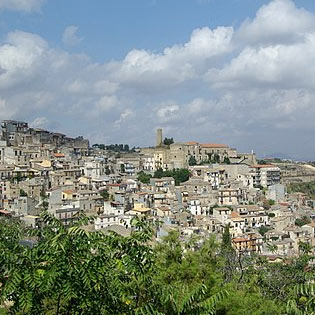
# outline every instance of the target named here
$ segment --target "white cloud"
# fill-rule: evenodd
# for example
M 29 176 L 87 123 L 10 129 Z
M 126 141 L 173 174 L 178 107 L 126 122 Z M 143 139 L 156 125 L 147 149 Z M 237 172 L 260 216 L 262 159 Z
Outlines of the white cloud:
M 115 121 L 116 126 L 117 125 L 120 125 L 129 118 L 133 116 L 134 116 L 134 112 L 130 109 L 128 108 L 124 110 L 120 115 L 119 119 Z
M 247 20 L 242 24 L 238 33 L 239 37 L 247 42 L 254 43 L 272 43 L 276 44 L 290 42 L 294 42 L 303 39 L 303 35 L 315 29 L 315 15 L 303 9 L 297 8 L 292 0 L 274 0 L 260 8 L 257 13 L 255 18 L 252 20 Z
M 118 80 L 126 85 L 143 89 L 148 89 L 149 93 L 154 88 L 163 88 L 166 86 L 175 86 L 187 80 L 198 78 L 198 77 L 205 69 L 207 64 L 211 63 L 214 59 L 227 53 L 232 50 L 231 41 L 233 33 L 233 27 L 219 27 L 213 30 L 206 27 L 203 28 L 194 30 L 188 42 L 182 45 L 176 45 L 164 49 L 163 53 L 157 54 L 143 50 L 134 50 L 130 51 L 122 62 L 112 64 L 111 68 L 114 74 L 114 78 Z
M 315 105 L 315 26 L 312 21 L 313 14 L 297 7 L 290 0 L 274 0 L 259 10 L 255 18 L 235 30 L 231 27 L 219 27 L 212 30 L 206 27 L 193 31 L 188 42 L 167 47 L 160 53 L 139 49 L 131 50 L 123 59 L 103 64 L 93 63 L 88 56 L 72 54 L 52 48 L 45 40 L 37 35 L 19 31 L 8 34 L 6 40 L 0 44 L 0 106 L 1 118 L 25 119 L 37 125 L 53 126 L 60 131 L 73 135 L 82 134 L 92 137 L 92 141 L 118 142 L 123 139 L 133 146 L 154 143 L 154 129 L 159 125 L 177 140 L 194 139 L 198 141 L 223 142 L 245 150 L 260 147 L 264 150 L 283 151 L 289 154 L 300 149 L 307 155 L 315 154 L 315 145 L 302 146 L 300 139 L 301 134 L 310 144 L 312 140 L 310 135 L 314 134 Z
M 78 36 L 77 31 L 78 33 L 78 27 L 73 25 L 66 27 L 63 33 L 62 38 L 63 43 L 67 46 L 75 46 L 79 44 L 83 39 L 83 38 Z
M 44 1 L 45 0 L 0 0 L 0 9 L 4 9 L 13 10 L 30 12 L 39 10 Z
M 31 127 L 36 128 L 42 128 L 46 127 L 49 121 L 48 120 L 46 117 L 38 117 L 34 119 L 30 124 Z
M 95 107 L 96 113 L 98 113 L 103 111 L 107 111 L 113 108 L 113 107 L 118 105 L 118 101 L 116 96 L 106 96 L 108 95 L 104 96 L 96 103 L 96 109 Z

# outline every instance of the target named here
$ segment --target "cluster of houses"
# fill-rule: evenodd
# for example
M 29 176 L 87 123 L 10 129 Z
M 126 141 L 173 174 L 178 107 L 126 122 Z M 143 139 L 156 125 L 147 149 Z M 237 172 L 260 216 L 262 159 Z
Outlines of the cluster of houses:
M 13 121 L 3 121 L 0 142 L 0 216 L 20 218 L 28 226 L 36 227 L 41 224 L 40 214 L 44 209 L 60 220 L 66 226 L 77 220 L 80 212 L 95 216 L 95 220 L 88 228 L 92 230 L 113 230 L 126 236 L 132 231 L 132 218 L 144 216 L 154 224 L 156 231 L 155 236 L 157 241 L 174 229 L 178 231 L 184 241 L 195 235 L 206 237 L 215 234 L 219 240 L 226 225 L 228 224 L 234 246 L 238 251 L 250 254 L 256 253 L 270 257 L 283 257 L 299 255 L 300 243 L 307 243 L 313 246 L 315 241 L 315 212 L 312 203 L 302 193 L 288 194 L 281 180 L 280 168 L 271 164 L 258 165 L 254 153 L 239 153 L 234 149 L 222 144 L 202 144 L 195 142 L 163 144 L 162 131 L 158 130 L 156 147 L 145 148 L 133 153 L 119 153 L 88 146 L 90 142 L 82 137 L 70 138 L 62 134 L 31 128 L 25 122 Z M 154 173 L 160 169 L 165 171 L 179 168 L 189 169 L 190 176 L 187 181 L 176 183 L 173 177 L 154 178 Z M 151 175 L 147 181 L 141 183 L 138 173 Z M 305 219 L 305 224 L 296 224 L 298 218 L 301 223 Z

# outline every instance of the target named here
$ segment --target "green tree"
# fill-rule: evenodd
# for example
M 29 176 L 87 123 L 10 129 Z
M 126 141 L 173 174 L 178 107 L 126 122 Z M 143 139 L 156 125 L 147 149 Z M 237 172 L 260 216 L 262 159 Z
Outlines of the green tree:
M 259 226 L 258 232 L 263 236 L 271 229 L 273 228 L 266 226 L 261 226 L 260 228 Z
M 226 164 L 231 164 L 230 159 L 228 157 L 224 157 L 223 163 Z
M 125 164 L 121 163 L 123 164 L 120 164 L 120 171 L 121 173 L 125 173 Z
M 197 162 L 194 156 L 190 156 L 189 160 L 188 164 L 189 162 L 189 166 L 192 166 L 197 165 Z
M 174 143 L 174 142 L 173 138 L 169 138 L 165 137 L 163 141 L 164 146 L 165 145 L 169 145 L 168 146 Z
M 220 163 L 220 156 L 218 154 L 214 154 L 213 157 L 213 158 L 212 162 L 215 163 Z
M 142 183 L 147 184 L 149 183 L 151 178 L 152 178 L 152 175 L 150 174 L 148 174 L 143 171 L 142 171 L 138 173 L 137 179 Z
M 107 201 L 108 201 L 110 197 L 110 195 L 108 191 L 106 190 L 102 190 L 100 193 L 100 194 L 106 202 Z
M 301 217 L 303 218 L 297 218 L 295 221 L 295 225 L 300 226 L 300 227 L 311 222 L 311 220 L 306 216 Z
M 111 173 L 111 172 L 110 168 L 107 164 L 105 168 L 105 173 L 106 175 L 110 175 Z
M 22 189 L 20 189 L 20 196 L 23 197 L 27 197 L 27 193 Z

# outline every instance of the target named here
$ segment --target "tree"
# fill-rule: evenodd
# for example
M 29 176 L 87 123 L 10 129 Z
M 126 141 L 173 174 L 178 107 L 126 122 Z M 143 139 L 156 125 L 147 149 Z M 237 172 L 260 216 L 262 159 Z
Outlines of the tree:
M 174 142 L 173 138 L 169 138 L 165 137 L 163 141 L 164 146 L 165 145 L 169 145 L 168 146 L 174 143 Z
M 105 168 L 105 173 L 106 175 L 110 175 L 111 173 L 111 172 L 110 168 L 107 164 Z
M 314 282 L 310 282 L 303 284 L 296 285 L 294 288 L 294 295 L 292 299 L 288 300 L 286 310 L 288 315 L 305 315 L 314 314 L 315 312 L 315 297 L 314 299 L 315 286 Z
M 218 154 L 214 154 L 213 157 L 213 158 L 212 162 L 215 163 L 220 163 L 220 156 Z
M 162 178 L 164 175 L 165 174 L 162 168 L 158 168 L 160 169 L 157 169 L 154 173 L 153 177 L 156 178 Z
M 194 156 L 190 156 L 189 160 L 188 164 L 189 162 L 189 166 L 192 166 L 197 165 L 197 162 Z
M 230 224 L 226 224 L 224 228 L 223 234 L 222 236 L 221 249 L 220 253 L 223 258 L 224 262 L 223 272 L 224 276 L 225 281 L 231 281 L 236 271 L 237 265 L 237 257 L 235 249 L 233 248 L 231 236 L 229 231 L 230 227 Z
M 142 183 L 147 184 L 149 183 L 151 178 L 152 178 L 152 175 L 146 173 L 142 171 L 138 173 L 138 175 L 137 179 Z
M 106 202 L 107 201 L 108 201 L 110 197 L 110 195 L 108 191 L 106 190 L 102 190 L 100 193 L 100 194 Z
M 226 164 L 231 164 L 230 159 L 228 157 L 224 157 L 223 163 Z
M 42 205 L 44 210 L 48 210 L 49 204 L 49 202 L 45 201 L 43 201 Z
M 259 226 L 258 232 L 263 236 L 271 229 L 273 228 L 266 226 L 261 226 L 260 228 Z
M 295 221 L 295 225 L 299 226 L 300 227 L 311 222 L 311 220 L 306 216 L 301 217 L 303 218 L 297 218 Z
M 120 171 L 121 173 L 125 173 L 125 164 L 121 163 L 123 164 L 120 164 Z
M 19 240 L 24 238 L 23 231 L 14 228 L 13 238 L 0 240 L 1 255 L 0 264 L 2 271 L 0 275 L 2 301 L 13 301 L 9 313 L 30 314 L 134 314 L 139 310 L 147 307 L 152 307 L 152 302 L 151 278 L 153 274 L 153 250 L 145 244 L 152 236 L 151 230 L 143 220 L 136 219 L 132 223 L 135 229 L 131 237 L 122 237 L 116 234 L 105 234 L 101 232 L 88 233 L 83 227 L 90 219 L 81 213 L 79 221 L 68 228 L 62 225 L 60 221 L 43 212 L 42 217 L 45 227 L 29 232 L 38 239 L 36 246 L 30 247 L 20 245 Z M 11 231 L 6 228 L 3 236 L 9 235 Z
M 20 189 L 20 196 L 23 197 L 27 197 L 27 193 L 22 189 Z

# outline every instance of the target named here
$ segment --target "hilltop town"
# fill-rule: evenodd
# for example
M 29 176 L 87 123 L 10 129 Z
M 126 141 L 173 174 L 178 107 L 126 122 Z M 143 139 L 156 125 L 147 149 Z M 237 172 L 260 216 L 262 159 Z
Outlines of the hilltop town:
M 0 148 L 0 215 L 8 218 L 17 219 L 27 226 L 35 228 L 41 225 L 41 212 L 46 211 L 67 226 L 78 220 L 79 213 L 83 212 L 89 216 L 94 216 L 95 220 L 87 226 L 89 231 L 114 231 L 122 235 L 130 235 L 132 228 L 131 222 L 134 217 L 145 217 L 148 221 L 156 223 L 155 241 L 159 241 L 171 231 L 178 231 L 183 242 L 195 234 L 204 240 L 213 234 L 219 241 L 228 224 L 233 246 L 237 251 L 249 255 L 256 253 L 272 261 L 298 256 L 301 244 L 315 245 L 315 214 L 313 197 L 303 192 L 295 191 L 290 185 L 294 183 L 310 182 L 315 179 L 315 168 L 310 165 L 298 164 L 293 162 L 258 160 L 254 153 L 241 153 L 225 144 L 189 142 L 174 142 L 173 139 L 163 138 L 161 129 L 157 130 L 155 146 L 130 150 L 128 145 L 107 146 L 96 144 L 91 146 L 88 140 L 82 137 L 70 138 L 63 134 L 30 127 L 25 121 L 2 121 Z

